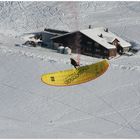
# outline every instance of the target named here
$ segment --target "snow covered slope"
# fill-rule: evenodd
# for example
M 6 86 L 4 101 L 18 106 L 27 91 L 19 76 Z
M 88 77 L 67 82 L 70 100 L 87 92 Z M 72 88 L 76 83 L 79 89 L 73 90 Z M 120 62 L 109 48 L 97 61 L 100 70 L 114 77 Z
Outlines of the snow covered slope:
M 140 65 L 140 52 L 131 57 L 125 56 L 110 60 L 110 68 L 104 75 L 97 79 L 80 85 L 69 87 L 54 87 L 43 84 L 40 79 L 41 75 L 44 73 L 67 69 L 72 67 L 69 62 L 69 56 L 56 53 L 54 50 L 52 50 L 36 47 L 38 48 L 23 47 L 15 46 L 15 44 L 21 44 L 25 41 L 20 35 L 24 33 L 38 31 L 42 30 L 46 27 L 68 30 L 82 29 L 86 29 L 89 24 L 96 26 L 103 26 L 107 27 L 125 39 L 131 41 L 139 47 L 140 37 L 140 2 L 0 2 L 0 87 L 0 138 L 140 138 Z M 81 63 L 84 64 L 95 63 L 98 59 L 81 55 Z

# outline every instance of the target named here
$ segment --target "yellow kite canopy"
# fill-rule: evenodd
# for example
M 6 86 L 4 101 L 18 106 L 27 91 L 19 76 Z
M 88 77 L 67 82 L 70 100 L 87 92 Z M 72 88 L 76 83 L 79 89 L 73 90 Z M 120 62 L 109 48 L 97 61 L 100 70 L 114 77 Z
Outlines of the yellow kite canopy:
M 72 69 L 68 70 L 60 71 L 52 73 L 50 73 L 42 75 L 41 80 L 45 83 L 49 85 L 56 86 L 68 86 L 80 84 L 86 82 L 87 82 L 96 78 L 100 76 L 108 69 L 109 65 L 108 61 L 107 60 L 103 60 L 99 62 L 97 62 L 97 63 L 84 66 L 82 66 L 76 69 Z

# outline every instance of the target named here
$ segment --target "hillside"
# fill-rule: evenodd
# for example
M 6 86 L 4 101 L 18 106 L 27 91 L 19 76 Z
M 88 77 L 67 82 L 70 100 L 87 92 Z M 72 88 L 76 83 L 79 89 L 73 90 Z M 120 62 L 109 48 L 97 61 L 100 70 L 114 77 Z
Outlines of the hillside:
M 67 87 L 55 87 L 46 85 L 40 81 L 41 74 L 50 72 L 72 68 L 69 61 L 69 56 L 60 54 L 53 50 L 37 47 L 37 48 L 17 46 L 14 44 L 22 44 L 25 40 L 24 34 L 38 31 L 42 31 L 45 27 L 71 31 L 81 29 L 86 29 L 90 24 L 94 27 L 101 26 L 105 26 L 123 38 L 135 44 L 135 47 L 140 48 L 140 7 L 140 2 L 18 2 L 0 2 L 0 87 L 0 138 L 140 138 L 140 78 L 140 52 L 139 52 L 132 56 L 123 56 L 109 60 L 110 66 L 107 72 L 102 76 L 95 80 L 79 85 Z M 99 59 L 81 55 L 81 62 L 83 65 L 93 63 L 100 60 Z

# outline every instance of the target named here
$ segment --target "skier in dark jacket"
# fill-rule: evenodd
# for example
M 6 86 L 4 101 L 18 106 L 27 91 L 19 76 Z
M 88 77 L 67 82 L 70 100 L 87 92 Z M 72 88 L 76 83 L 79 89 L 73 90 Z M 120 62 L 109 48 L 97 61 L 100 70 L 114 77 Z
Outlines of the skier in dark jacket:
M 80 66 L 73 58 L 70 58 L 71 62 L 72 65 L 76 68 Z

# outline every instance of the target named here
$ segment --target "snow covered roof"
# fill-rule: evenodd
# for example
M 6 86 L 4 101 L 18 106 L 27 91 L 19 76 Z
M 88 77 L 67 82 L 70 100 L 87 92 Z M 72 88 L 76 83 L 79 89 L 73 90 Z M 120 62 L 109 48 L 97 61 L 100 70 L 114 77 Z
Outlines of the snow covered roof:
M 57 34 L 55 33 L 60 34 L 65 34 L 70 32 L 62 30 L 47 28 L 45 28 L 44 31 L 52 33 L 53 33 Z
M 52 40 L 55 39 L 69 35 L 77 32 L 78 31 L 73 31 L 75 32 L 70 32 L 65 34 L 59 35 L 51 38 Z
M 106 28 L 102 27 L 99 27 L 97 28 L 82 30 L 79 31 L 80 32 L 93 40 L 103 46 L 108 49 L 116 49 L 116 46 L 112 44 L 111 43 L 116 39 L 117 39 L 119 43 L 123 48 L 126 47 L 130 47 L 131 45 L 131 44 L 122 39 L 116 35 L 109 31 L 105 31 Z M 78 32 L 78 31 L 73 31 L 75 32 L 70 32 L 65 34 L 53 37 L 50 39 L 55 39 L 70 35 L 71 34 Z
M 124 48 L 125 47 L 130 47 L 131 45 L 131 44 L 122 39 L 116 35 L 109 31 L 105 31 L 105 28 L 101 27 L 97 28 L 83 30 L 80 30 L 80 32 L 92 39 L 101 45 L 107 48 L 108 49 L 110 49 L 117 48 L 113 45 L 109 43 L 111 43 L 116 39 L 118 40 L 120 45 Z M 102 37 L 99 36 L 101 35 Z

